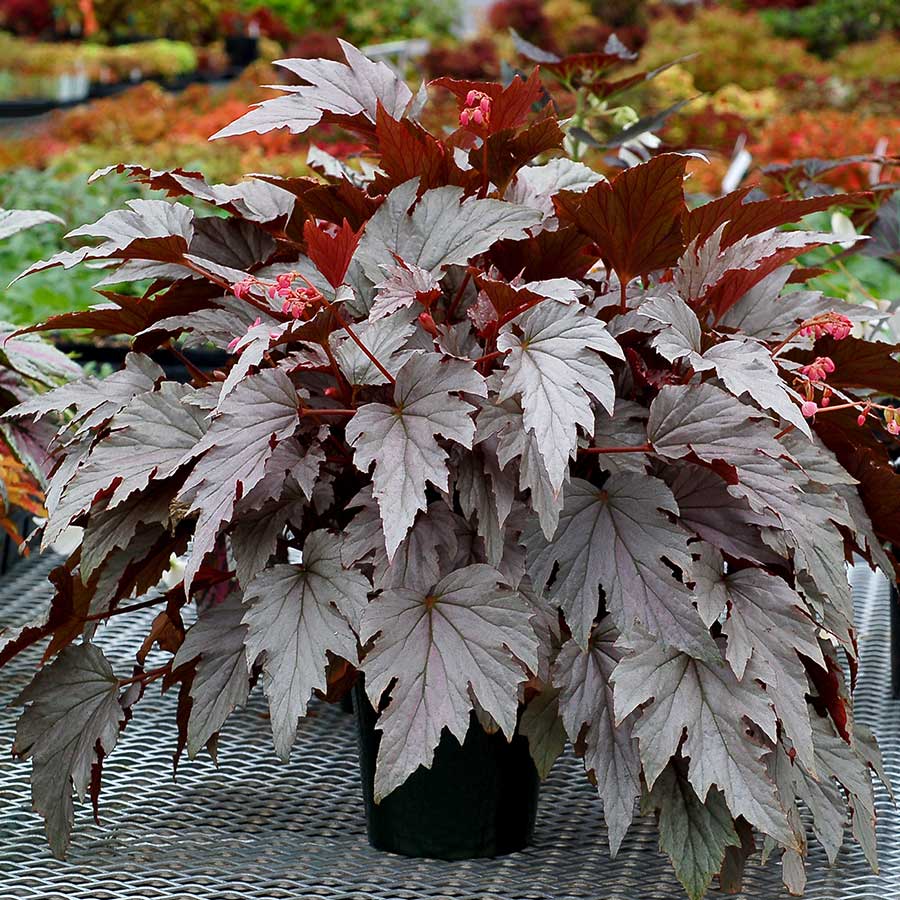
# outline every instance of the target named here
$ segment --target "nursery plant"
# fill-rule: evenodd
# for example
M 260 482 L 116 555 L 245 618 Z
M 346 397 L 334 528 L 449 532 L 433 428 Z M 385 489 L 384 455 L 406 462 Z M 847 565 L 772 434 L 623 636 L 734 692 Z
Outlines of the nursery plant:
M 346 61 L 283 61 L 304 83 L 254 108 L 215 137 L 339 124 L 356 132 L 367 149 L 358 165 L 312 153 L 316 179 L 256 176 L 235 186 L 211 185 L 195 172 L 118 167 L 172 200 L 136 200 L 71 233 L 96 242 L 32 266 L 30 272 L 94 262 L 107 266 L 103 304 L 26 329 L 85 328 L 133 341 L 127 366 L 101 383 L 83 379 L 17 406 L 7 422 L 61 416 L 44 545 L 72 523 L 84 527 L 83 544 L 51 573 L 56 592 L 45 615 L 5 636 L 0 663 L 39 643 L 46 663 L 23 693 L 14 753 L 33 762 L 33 798 L 56 856 L 69 848 L 74 794 L 98 799 L 103 764 L 149 690 L 178 690 L 177 754 L 213 751 L 229 716 L 258 686 L 268 698 L 275 751 L 286 760 L 314 695 L 336 696 L 359 670 L 381 731 L 373 797 L 383 801 L 433 758 L 441 737 L 462 742 L 470 727 L 526 736 L 538 771 L 546 774 L 568 739 L 598 790 L 614 855 L 639 809 L 658 818 L 660 840 L 690 898 L 701 897 L 717 874 L 733 890 L 748 856 L 779 855 L 788 888 L 802 893 L 808 833 L 800 805 L 833 861 L 847 826 L 875 865 L 875 810 L 870 770 L 882 774 L 874 737 L 852 714 L 857 649 L 846 563 L 856 557 L 894 573 L 899 479 L 890 465 L 900 414 L 878 398 L 900 394 L 897 346 L 858 339 L 853 329 L 874 312 L 791 286 L 811 274 L 791 264 L 798 254 L 845 239 L 832 233 L 779 229 L 811 212 L 868 203 L 866 194 L 750 202 L 748 187 L 692 210 L 682 195 L 687 156 L 663 153 L 608 180 L 562 154 L 564 134 L 542 95 L 539 71 L 504 84 L 437 79 L 416 94 L 389 69 L 343 43 Z M 146 353 L 175 338 L 218 345 L 231 353 L 230 367 L 185 385 L 168 382 Z M 115 670 L 104 654 L 102 622 L 136 616 L 148 630 L 130 671 Z M 432 135 L 418 121 L 429 96 L 445 90 L 458 99 L 458 128 Z M 185 554 L 183 580 L 170 590 L 146 593 L 168 569 L 172 554 Z M 116 292 L 114 285 L 148 277 L 153 283 L 139 298 Z M 182 198 L 208 202 L 210 215 L 191 210 Z
M 0 422 L 0 530 L 24 551 L 24 539 L 16 518 L 17 514 L 44 515 L 43 498 L 43 485 L 50 470 L 49 445 L 55 430 L 49 423 L 19 422 Z M 0 321 L 0 409 L 4 412 L 21 403 L 35 399 L 41 391 L 58 387 L 67 380 L 81 376 L 80 367 L 49 344 L 32 336 L 14 337 L 15 326 Z M 0 241 L 4 241 L 21 232 L 49 222 L 62 222 L 56 215 L 40 210 L 0 209 Z

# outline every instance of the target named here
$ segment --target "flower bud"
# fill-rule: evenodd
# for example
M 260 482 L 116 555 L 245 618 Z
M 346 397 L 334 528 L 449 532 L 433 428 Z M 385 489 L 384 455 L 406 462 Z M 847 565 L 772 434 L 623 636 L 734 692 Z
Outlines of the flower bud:
M 466 104 L 469 108 L 475 105 L 478 93 L 474 89 L 469 91 L 466 97 Z
M 866 421 L 866 417 L 865 413 L 861 413 L 857 419 L 857 424 L 861 427 L 865 425 Z
M 817 404 L 814 401 L 808 400 L 801 405 L 801 413 L 806 418 L 810 418 L 814 417 L 818 410 Z
M 475 107 L 472 112 L 472 120 L 476 125 L 480 126 L 484 124 L 484 115 L 480 107 Z
M 469 121 L 470 113 L 469 109 L 464 109 L 460 112 L 459 119 L 460 123 L 464 128 L 469 126 Z

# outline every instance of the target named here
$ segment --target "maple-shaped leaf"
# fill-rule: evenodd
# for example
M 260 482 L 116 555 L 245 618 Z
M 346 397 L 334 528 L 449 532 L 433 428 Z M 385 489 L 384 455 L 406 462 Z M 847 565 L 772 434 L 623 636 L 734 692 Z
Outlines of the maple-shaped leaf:
M 280 86 L 286 95 L 263 101 L 237 120 L 214 134 L 210 140 L 249 133 L 263 134 L 278 128 L 287 128 L 292 134 L 301 134 L 322 121 L 362 120 L 374 125 L 379 104 L 390 114 L 398 118 L 404 114 L 413 96 L 405 81 L 385 63 L 372 61 L 351 44 L 338 38 L 346 63 L 323 59 L 287 59 L 274 62 L 308 83 L 298 86 Z
M 113 259 L 137 259 L 161 262 L 179 262 L 188 250 L 193 236 L 194 213 L 184 205 L 158 200 L 135 199 L 126 202 L 127 209 L 110 211 L 92 225 L 83 226 L 68 233 L 65 237 L 94 237 L 103 239 L 97 246 L 85 246 L 75 251 L 62 251 L 45 261 L 35 263 L 19 276 L 16 280 L 32 273 L 59 266 L 68 269 L 86 260 Z
M 701 613 L 709 625 L 727 608 L 729 615 L 721 628 L 728 639 L 725 656 L 738 678 L 743 680 L 751 655 L 756 663 L 755 670 L 767 686 L 769 695 L 785 731 L 793 742 L 800 760 L 814 772 L 812 736 L 808 707 L 805 696 L 809 689 L 805 666 L 798 653 L 825 668 L 825 662 L 817 640 L 815 624 L 808 615 L 804 602 L 784 580 L 759 569 L 748 568 L 725 574 L 724 561 L 719 553 L 707 547 L 694 567 Z
M 676 154 L 660 154 L 648 162 L 628 169 L 610 182 L 600 182 L 584 193 L 562 192 L 553 199 L 561 218 L 572 222 L 597 244 L 599 257 L 614 271 L 623 285 L 632 279 L 675 264 L 683 250 L 681 219 L 684 209 L 683 178 L 688 157 Z
M 536 210 L 492 199 L 463 199 L 463 189 L 451 186 L 425 191 L 416 203 L 419 181 L 412 179 L 394 189 L 370 219 L 356 255 L 370 281 L 376 283 L 383 279 L 381 266 L 393 264 L 398 256 L 407 264 L 414 265 L 439 277 L 443 266 L 466 264 L 470 258 L 489 249 L 492 244 L 501 239 L 517 239 L 525 236 L 527 229 L 537 225 L 542 218 Z
M 490 115 L 486 124 L 487 135 L 494 135 L 505 130 L 516 128 L 525 122 L 533 107 L 545 93 L 540 81 L 539 69 L 534 69 L 529 77 L 524 80 L 517 73 L 508 85 L 504 86 L 496 82 L 485 82 L 456 79 L 444 77 L 433 80 L 430 85 L 444 87 L 455 96 L 461 105 L 465 105 L 468 94 L 473 90 L 486 95 L 491 101 Z
M 263 652 L 264 689 L 269 701 L 275 749 L 281 759 L 287 760 L 296 735 L 298 719 L 305 715 L 313 690 L 326 691 L 327 652 L 356 664 L 358 660 L 356 639 L 351 625 L 356 626 L 365 607 L 370 586 L 368 579 L 360 573 L 342 566 L 340 556 L 340 542 L 323 529 L 309 534 L 304 542 L 302 564 L 282 564 L 263 571 L 248 585 L 244 599 L 246 610 L 243 620 L 247 627 L 246 648 L 247 662 L 250 667 Z
M 601 356 L 601 352 L 618 359 L 624 359 L 624 354 L 603 323 L 580 310 L 548 300 L 523 313 L 502 328 L 497 340 L 497 349 L 509 351 L 500 392 L 500 402 L 520 396 L 524 414 L 523 421 L 526 429 L 534 433 L 538 448 L 544 458 L 554 491 L 559 491 L 564 481 L 569 459 L 575 456 L 579 426 L 589 432 L 593 430 L 594 419 L 590 398 L 594 397 L 611 413 L 615 401 L 611 370 Z
M 744 717 L 756 724 L 771 741 L 777 736 L 776 718 L 765 692 L 750 675 L 740 682 L 723 659 L 699 660 L 650 638 L 638 638 L 630 643 L 632 653 L 624 658 L 613 673 L 616 719 L 620 721 L 646 703 L 634 728 L 648 785 L 651 789 L 678 748 L 690 759 L 688 778 L 699 799 L 704 802 L 713 784 L 722 792 L 733 816 L 743 815 L 750 823 L 788 847 L 797 845 L 763 761 L 768 749 L 747 733 Z
M 519 595 L 500 586 L 504 578 L 492 567 L 477 563 L 452 572 L 427 592 L 391 588 L 372 601 L 363 615 L 360 637 L 365 641 L 377 638 L 362 664 L 366 690 L 374 707 L 379 709 L 382 696 L 390 686 L 391 701 L 378 717 L 377 728 L 382 731 L 375 775 L 375 799 L 379 802 L 421 766 L 430 769 L 444 727 L 462 744 L 468 731 L 474 699 L 491 716 L 510 741 L 516 729 L 519 685 L 528 676 L 513 655 L 533 669 L 537 667 L 537 639 L 529 623 L 533 612 Z
M 248 628 L 241 622 L 243 610 L 239 593 L 232 593 L 222 602 L 206 609 L 188 631 L 172 662 L 173 670 L 198 658 L 194 676 L 190 684 L 189 694 L 192 701 L 187 726 L 187 749 L 189 758 L 194 759 L 219 731 L 233 710 L 244 706 L 249 694 L 250 682 L 244 644 Z
M 740 840 L 734 826 L 733 818 L 721 793 L 713 786 L 703 801 L 699 798 L 688 780 L 680 770 L 681 766 L 673 762 L 660 775 L 647 799 L 647 806 L 659 812 L 660 849 L 667 853 L 673 864 L 677 876 L 691 900 L 702 900 L 714 876 L 722 868 L 727 848 L 740 846 Z
M 370 320 L 381 319 L 401 309 L 413 306 L 416 302 L 429 303 L 441 296 L 442 292 L 439 281 L 432 273 L 413 264 L 403 263 L 390 266 L 382 265 L 385 277 L 376 287 L 375 299 L 369 311 Z
M 191 555 L 186 563 L 185 586 L 189 587 L 205 556 L 213 547 L 222 525 L 230 519 L 237 499 L 251 490 L 265 476 L 265 465 L 279 442 L 292 436 L 299 423 L 297 392 L 288 376 L 279 369 L 268 369 L 244 379 L 227 399 L 205 435 L 192 451 L 192 455 L 202 455 L 182 487 L 179 498 L 190 503 L 190 512 L 199 512 Z
M 577 643 L 586 648 L 600 605 L 601 587 L 618 629 L 627 635 L 638 623 L 666 643 L 706 657 L 716 650 L 693 604 L 693 593 L 673 575 L 669 562 L 687 573 L 692 569 L 686 532 L 666 516 L 678 511 L 669 488 L 661 480 L 633 473 L 612 475 L 601 489 L 579 478 L 566 487 L 566 499 L 557 532 L 549 542 L 535 524 L 528 525 L 521 539 L 527 550 L 529 571 L 537 588 L 543 589 L 556 571 L 549 595 L 561 606 Z
M 332 235 L 309 220 L 304 224 L 304 237 L 307 247 L 307 254 L 332 287 L 336 289 L 342 284 L 349 265 L 361 237 L 361 232 L 352 229 L 345 218 L 336 233 Z
M 65 857 L 74 816 L 72 790 L 82 801 L 90 785 L 92 768 L 97 760 L 98 747 L 105 757 L 114 749 L 125 713 L 118 700 L 119 682 L 101 650 L 91 643 L 67 646 L 52 664 L 42 669 L 19 696 L 17 702 L 29 705 L 18 722 L 13 752 L 22 759 L 33 759 L 32 794 L 34 808 L 43 816 L 50 847 L 57 859 Z
M 595 776 L 607 827 L 611 854 L 614 858 L 633 819 L 635 801 L 640 795 L 640 764 L 636 741 L 632 735 L 633 715 L 616 725 L 613 706 L 613 689 L 610 677 L 622 656 L 622 651 L 614 645 L 620 635 L 607 615 L 594 629 L 586 650 L 571 638 L 561 649 L 552 669 L 553 682 L 559 689 L 559 711 L 572 745 L 583 750 L 585 770 Z
M 652 298 L 639 307 L 639 314 L 662 324 L 662 329 L 652 342 L 652 346 L 669 361 L 684 360 L 695 372 L 714 371 L 726 388 L 737 398 L 747 394 L 763 408 L 771 410 L 810 438 L 810 427 L 800 410 L 799 405 L 783 379 L 767 347 L 752 341 L 738 340 L 725 340 L 708 348 L 705 352 L 700 352 L 700 325 L 695 312 L 678 296 Z
M 392 558 L 419 510 L 426 508 L 426 482 L 444 491 L 448 486 L 447 453 L 435 440 L 438 435 L 470 448 L 475 434 L 472 406 L 453 394 L 460 391 L 484 397 L 487 392 L 483 379 L 470 364 L 451 359 L 442 363 L 439 354 L 414 354 L 397 373 L 393 406 L 377 403 L 362 405 L 346 427 L 346 438 L 355 451 L 354 461 L 357 468 L 365 473 L 374 462 L 373 492 L 381 510 L 388 557 Z
M 47 223 L 64 224 L 64 220 L 55 215 L 45 211 L 38 210 L 4 209 L 0 208 L 0 242 L 18 233 L 36 226 Z

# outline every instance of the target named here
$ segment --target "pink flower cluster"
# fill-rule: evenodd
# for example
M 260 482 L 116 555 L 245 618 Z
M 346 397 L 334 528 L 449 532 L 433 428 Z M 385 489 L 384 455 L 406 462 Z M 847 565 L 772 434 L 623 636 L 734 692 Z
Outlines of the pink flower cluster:
M 839 313 L 829 312 L 810 320 L 799 330 L 799 334 L 817 339 L 827 334 L 837 340 L 842 340 L 850 335 L 852 328 L 852 321 L 847 317 Z
M 491 98 L 482 92 L 470 89 L 466 98 L 466 107 L 460 112 L 459 121 L 462 127 L 467 128 L 474 126 L 483 127 L 489 125 L 492 103 Z
M 267 284 L 252 276 L 248 276 L 241 281 L 232 285 L 232 293 L 239 299 L 246 299 L 250 294 L 252 288 L 257 285 L 266 287 L 269 298 L 273 300 L 282 299 L 281 312 L 295 319 L 299 319 L 309 307 L 318 304 L 322 299 L 321 293 L 307 282 L 307 286 L 298 288 L 293 285 L 298 276 L 294 271 L 277 275 L 274 283 Z
M 236 283 L 232 287 L 232 291 L 235 297 L 242 300 L 248 297 L 256 281 L 252 276 L 248 276 L 241 281 Z
M 816 383 L 825 381 L 828 375 L 835 371 L 835 365 L 832 359 L 827 357 L 818 357 L 811 363 L 800 368 L 800 373 L 804 375 L 810 381 Z

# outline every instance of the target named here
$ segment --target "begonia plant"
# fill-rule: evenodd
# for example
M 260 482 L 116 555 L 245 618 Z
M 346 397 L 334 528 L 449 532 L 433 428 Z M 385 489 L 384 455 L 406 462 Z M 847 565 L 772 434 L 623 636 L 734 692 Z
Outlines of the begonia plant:
M 150 687 L 178 690 L 177 752 L 212 751 L 230 713 L 259 688 L 268 698 L 275 751 L 286 760 L 314 694 L 334 698 L 361 671 L 382 732 L 374 792 L 381 799 L 432 758 L 444 728 L 462 741 L 472 712 L 510 737 L 519 727 L 544 775 L 569 740 L 602 799 L 611 853 L 617 852 L 637 810 L 658 816 L 660 841 L 691 898 L 703 895 L 716 875 L 733 890 L 748 855 L 778 853 L 789 889 L 802 892 L 808 824 L 833 861 L 847 825 L 875 864 L 875 809 L 869 769 L 881 772 L 875 740 L 854 717 L 851 696 L 857 655 L 847 563 L 858 558 L 893 574 L 900 492 L 889 458 L 900 415 L 881 399 L 900 394 L 898 347 L 856 338 L 853 325 L 874 312 L 793 287 L 811 274 L 791 263 L 800 253 L 843 238 L 780 227 L 821 209 L 870 203 L 866 194 L 751 202 L 748 187 L 691 210 L 682 192 L 687 156 L 663 153 L 608 180 L 562 154 L 563 134 L 535 73 L 504 85 L 438 79 L 416 94 L 391 71 L 344 43 L 346 62 L 297 60 L 280 63 L 305 82 L 259 105 L 217 136 L 338 124 L 357 133 L 368 150 L 356 164 L 314 153 L 315 179 L 255 176 L 235 186 L 208 184 L 199 173 L 118 166 L 171 200 L 136 200 L 72 234 L 98 240 L 31 268 L 104 262 L 106 303 L 43 323 L 131 337 L 127 367 L 104 380 L 75 382 L 12 410 L 13 422 L 69 412 L 58 436 L 45 545 L 72 523 L 84 527 L 83 544 L 51 574 L 56 592 L 45 616 L 5 636 L 0 663 L 43 641 L 45 665 L 24 692 L 14 752 L 33 761 L 34 801 L 57 856 L 68 849 L 75 794 L 99 793 L 101 766 Z M 230 352 L 228 368 L 173 384 L 145 354 L 174 340 L 213 344 Z M 157 610 L 130 672 L 116 671 L 103 654 L 101 621 Z M 433 135 L 418 120 L 430 93 L 449 90 L 459 101 L 456 128 Z M 151 594 L 174 554 L 187 554 L 182 582 Z M 140 298 L 111 289 L 133 279 L 153 279 Z

